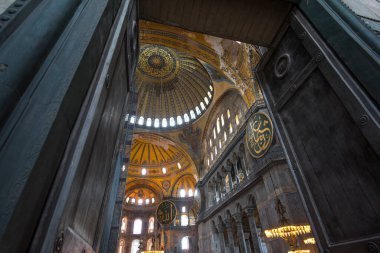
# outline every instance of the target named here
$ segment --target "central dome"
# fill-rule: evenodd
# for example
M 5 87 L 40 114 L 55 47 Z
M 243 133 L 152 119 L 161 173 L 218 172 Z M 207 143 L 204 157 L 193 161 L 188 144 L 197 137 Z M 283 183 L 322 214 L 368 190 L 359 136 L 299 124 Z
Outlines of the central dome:
M 141 47 L 135 78 L 138 94 L 137 115 L 128 115 L 127 120 L 131 123 L 143 128 L 171 128 L 188 124 L 194 121 L 202 115 L 211 103 L 213 96 L 213 87 L 211 79 L 208 73 L 197 59 L 191 56 L 173 49 L 161 46 L 148 44 Z

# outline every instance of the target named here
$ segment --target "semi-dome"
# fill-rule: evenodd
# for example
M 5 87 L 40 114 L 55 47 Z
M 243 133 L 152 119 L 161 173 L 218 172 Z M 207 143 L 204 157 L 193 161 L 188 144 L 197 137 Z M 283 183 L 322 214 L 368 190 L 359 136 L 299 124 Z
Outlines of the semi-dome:
M 188 124 L 200 117 L 211 103 L 213 96 L 213 87 L 211 79 L 208 73 L 197 59 L 184 53 L 170 48 L 157 45 L 146 45 L 141 47 L 135 78 L 136 85 L 138 93 L 138 102 L 136 115 L 128 115 L 127 120 L 131 123 L 143 128 L 172 128 Z

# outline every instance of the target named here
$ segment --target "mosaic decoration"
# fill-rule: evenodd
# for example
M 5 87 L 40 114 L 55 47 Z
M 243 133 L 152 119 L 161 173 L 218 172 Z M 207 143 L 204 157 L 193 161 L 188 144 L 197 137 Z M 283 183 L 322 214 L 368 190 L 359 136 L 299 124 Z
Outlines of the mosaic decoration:
M 167 192 L 170 188 L 170 184 L 171 186 L 170 181 L 166 180 L 162 182 L 162 186 Z
M 178 57 L 176 53 L 172 50 L 166 47 L 156 46 L 158 45 L 150 46 L 145 46 L 141 48 L 140 53 L 139 59 L 137 67 L 140 72 L 147 77 L 154 79 L 155 81 L 159 83 L 163 80 L 165 82 L 174 78 L 178 72 L 179 68 Z
M 163 225 L 167 225 L 171 223 L 175 219 L 176 215 L 176 207 L 174 203 L 170 201 L 166 200 L 162 202 L 161 202 L 157 208 L 156 213 L 157 219 L 159 223 Z
M 252 115 L 247 124 L 246 131 L 246 140 L 248 149 L 252 156 L 256 158 L 260 158 L 267 152 L 270 147 L 272 143 L 273 135 L 273 126 L 271 121 L 269 117 L 265 114 L 261 112 L 258 112 Z

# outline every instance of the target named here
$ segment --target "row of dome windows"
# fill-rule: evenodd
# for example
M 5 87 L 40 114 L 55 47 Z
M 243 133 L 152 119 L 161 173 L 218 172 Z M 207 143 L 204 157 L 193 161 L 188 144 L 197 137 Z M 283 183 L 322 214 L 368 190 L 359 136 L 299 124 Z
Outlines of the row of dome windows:
M 147 176 L 147 170 L 146 168 L 142 168 L 141 171 L 141 175 L 145 176 L 146 174 Z M 165 174 L 167 173 L 167 171 L 166 167 L 162 167 L 162 173 Z M 178 169 L 181 169 L 182 167 L 180 163 L 178 161 L 177 165 Z
M 130 119 L 128 113 L 124 121 L 128 121 L 131 124 L 135 124 L 137 120 L 137 126 L 138 125 L 142 126 L 145 124 L 146 127 L 152 127 L 152 123 L 154 128 L 159 128 L 160 126 L 163 128 L 167 128 L 168 126 L 173 127 L 182 125 L 183 123 L 187 123 L 191 120 L 195 120 L 197 117 L 201 115 L 201 110 L 204 111 L 206 110 L 206 105 L 202 102 L 201 101 L 199 106 L 196 106 L 194 110 L 190 110 L 189 114 L 185 113 L 182 118 L 182 116 L 177 116 L 176 119 L 174 117 L 170 117 L 168 123 L 168 119 L 164 118 L 163 119 L 155 118 L 153 122 L 152 118 L 148 118 L 145 120 L 143 116 L 138 117 L 138 120 L 136 115 L 131 115 Z M 204 97 L 204 101 L 207 106 L 210 102 L 212 96 L 210 92 L 208 92 L 209 99 L 208 97 Z
M 134 239 L 131 244 L 131 253 L 135 253 L 140 252 L 140 250 L 139 248 L 141 247 L 139 239 Z M 181 249 L 184 250 L 189 250 L 189 238 L 188 236 L 184 236 L 181 240 Z M 125 241 L 123 240 L 121 240 L 119 244 L 119 248 L 118 253 L 125 253 L 124 251 L 125 245 Z M 147 247 L 148 251 L 153 249 L 153 242 L 151 238 L 147 240 Z
M 141 205 L 145 204 L 147 205 L 156 203 L 155 202 L 155 198 L 150 198 L 152 199 L 146 198 L 145 200 L 141 198 L 137 200 L 137 204 L 136 201 L 136 199 L 134 198 L 127 197 L 126 199 L 126 203 Z
M 155 202 L 155 198 L 145 198 L 147 199 L 139 198 L 136 203 L 136 198 L 132 198 L 128 197 L 126 199 L 126 203 L 141 205 L 145 205 L 154 204 Z M 183 198 L 186 197 L 192 197 L 194 196 L 194 192 L 193 189 L 189 189 L 187 192 L 185 189 L 180 189 L 179 193 L 179 197 Z M 195 191 L 195 194 L 197 194 L 197 191 Z

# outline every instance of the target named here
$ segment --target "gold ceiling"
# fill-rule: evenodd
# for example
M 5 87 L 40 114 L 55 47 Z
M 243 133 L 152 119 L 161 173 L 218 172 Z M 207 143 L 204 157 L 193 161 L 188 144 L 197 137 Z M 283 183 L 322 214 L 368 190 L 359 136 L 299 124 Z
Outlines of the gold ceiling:
M 211 103 L 213 96 L 213 87 L 211 79 L 208 73 L 200 62 L 195 58 L 185 53 L 163 46 L 147 44 L 141 47 L 139 59 L 135 78 L 138 95 L 137 116 L 132 120 L 138 127 L 149 128 L 170 128 L 189 124 L 201 116 L 206 110 Z

